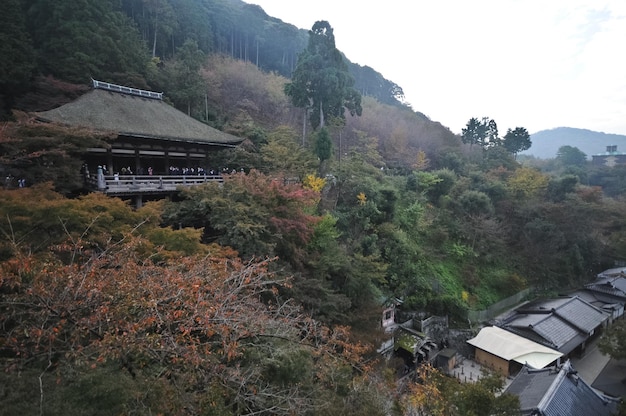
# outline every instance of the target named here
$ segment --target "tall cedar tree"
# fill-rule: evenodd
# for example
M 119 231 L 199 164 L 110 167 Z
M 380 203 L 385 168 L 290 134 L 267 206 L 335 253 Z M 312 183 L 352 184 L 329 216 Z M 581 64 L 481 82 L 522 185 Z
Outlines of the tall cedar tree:
M 526 150 L 530 148 L 532 143 L 530 137 L 530 135 L 526 129 L 522 127 L 517 127 L 513 130 L 509 129 L 504 137 L 503 144 L 507 151 L 511 153 L 516 157 L 519 152 Z
M 351 115 L 361 115 L 362 111 L 361 102 L 361 95 L 353 88 L 354 80 L 350 73 L 341 53 L 335 46 L 335 40 L 332 27 L 325 21 L 317 21 L 309 32 L 309 40 L 307 48 L 299 55 L 297 65 L 292 77 L 292 82 L 285 84 L 285 92 L 291 99 L 293 104 L 298 107 L 311 110 L 310 121 L 314 129 L 324 126 L 324 118 L 333 117 L 345 119 L 344 109 L 348 110 Z

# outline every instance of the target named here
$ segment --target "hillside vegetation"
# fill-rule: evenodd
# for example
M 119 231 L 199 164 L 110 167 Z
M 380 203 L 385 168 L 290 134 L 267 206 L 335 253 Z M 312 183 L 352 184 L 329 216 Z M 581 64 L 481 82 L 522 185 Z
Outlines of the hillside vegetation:
M 407 414 L 429 397 L 448 409 L 470 409 L 475 393 L 494 406 L 493 386 L 446 387 L 432 374 L 437 394 L 415 387 L 398 396 L 393 371 L 377 361 L 376 349 L 385 336 L 379 329 L 383 301 L 398 296 L 408 310 L 449 316 L 454 325 L 466 326 L 468 309 L 481 309 L 530 285 L 552 294 L 579 286 L 624 258 L 626 247 L 624 168 L 594 168 L 558 157 L 543 170 L 523 165 L 501 145 L 472 146 L 422 114 L 388 99 L 395 93 L 362 96 L 362 115 L 327 121 L 333 149 L 322 174 L 315 147 L 318 136 L 284 92 L 288 78 L 279 65 L 296 65 L 300 32 L 265 15 L 260 9 L 235 1 L 152 2 L 84 0 L 81 8 L 66 0 L 25 2 L 9 0 L 15 51 L 21 50 L 22 77 L 4 72 L 1 80 L 12 118 L 0 127 L 0 168 L 4 177 L 26 179 L 26 188 L 17 188 L 11 179 L 0 192 L 0 359 L 3 366 L 3 406 L 5 414 L 326 414 Z M 69 101 L 85 91 L 88 77 L 163 91 L 174 106 L 215 127 L 247 139 L 241 147 L 215 154 L 216 166 L 244 167 L 244 171 L 226 176 L 223 186 L 209 184 L 183 190 L 176 200 L 152 202 L 135 211 L 123 200 L 83 192 L 78 174 L 84 149 L 113 140 L 109 135 L 38 123 L 28 111 Z M 244 26 L 268 32 L 265 39 L 244 31 Z

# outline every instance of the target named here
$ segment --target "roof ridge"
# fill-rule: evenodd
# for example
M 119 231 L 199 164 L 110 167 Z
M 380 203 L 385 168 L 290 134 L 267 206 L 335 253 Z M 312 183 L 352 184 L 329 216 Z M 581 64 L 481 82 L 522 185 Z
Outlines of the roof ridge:
M 558 388 L 565 378 L 566 374 L 565 368 L 571 369 L 570 360 L 568 359 L 562 366 L 559 372 L 542 398 L 538 404 L 537 409 L 543 413 L 546 409 L 548 405 L 552 400 L 556 393 Z

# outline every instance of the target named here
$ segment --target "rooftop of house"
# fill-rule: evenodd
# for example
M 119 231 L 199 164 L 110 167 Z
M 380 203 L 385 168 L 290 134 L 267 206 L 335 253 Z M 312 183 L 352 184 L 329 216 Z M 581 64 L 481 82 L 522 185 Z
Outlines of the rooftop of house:
M 586 416 L 590 415 L 603 416 L 608 416 L 616 414 L 618 402 L 595 391 L 579 376 L 568 360 L 562 366 L 542 369 L 534 369 L 524 366 L 504 392 L 518 396 L 522 415 L 553 416 L 567 415 L 572 416 Z
M 599 157 L 604 156 L 625 155 L 626 155 L 626 153 L 624 153 L 620 151 L 618 151 L 618 146 L 616 145 L 608 145 L 605 152 L 592 155 L 592 157 L 594 156 Z
M 36 113 L 37 118 L 43 121 L 60 123 L 66 125 L 90 128 L 95 130 L 116 132 L 119 136 L 125 136 L 143 139 L 154 139 L 232 147 L 241 143 L 244 139 L 231 135 L 211 127 L 176 109 L 162 100 L 160 94 L 93 80 L 93 89 L 72 102 L 48 111 Z
M 595 281 L 586 285 L 585 288 L 592 291 L 609 295 L 616 298 L 622 302 L 626 302 L 626 275 L 622 268 L 618 270 L 623 270 L 618 273 L 611 273 L 608 271 L 601 273 Z
M 609 295 L 603 293 L 599 291 L 595 291 L 585 288 L 574 291 L 569 295 L 576 296 L 594 306 L 599 309 L 609 312 L 618 309 L 623 308 L 623 302 L 620 302 L 613 297 Z
M 578 297 L 568 297 L 535 301 L 528 303 L 517 309 L 500 323 L 501 327 L 519 335 L 555 349 L 565 354 L 572 351 L 589 337 L 596 328 L 600 326 L 609 318 L 609 314 Z

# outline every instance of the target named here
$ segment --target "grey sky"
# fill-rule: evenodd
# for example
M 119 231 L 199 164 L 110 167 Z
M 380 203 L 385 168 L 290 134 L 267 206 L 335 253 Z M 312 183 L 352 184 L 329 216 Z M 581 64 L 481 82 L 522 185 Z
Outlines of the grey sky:
M 626 135 L 626 3 L 622 0 L 411 0 L 245 0 L 259 5 L 270 15 L 304 29 L 310 29 L 316 20 L 327 20 L 333 28 L 337 47 L 353 62 L 371 67 L 403 88 L 407 100 L 414 108 L 458 133 L 471 117 L 488 117 L 494 119 L 503 135 L 507 128 L 524 127 L 530 132 L 564 126 Z

